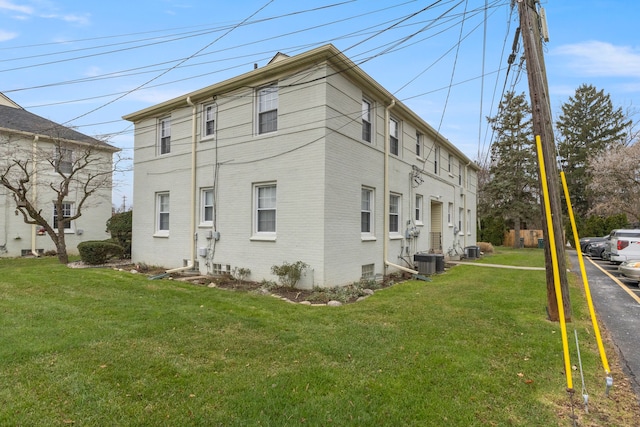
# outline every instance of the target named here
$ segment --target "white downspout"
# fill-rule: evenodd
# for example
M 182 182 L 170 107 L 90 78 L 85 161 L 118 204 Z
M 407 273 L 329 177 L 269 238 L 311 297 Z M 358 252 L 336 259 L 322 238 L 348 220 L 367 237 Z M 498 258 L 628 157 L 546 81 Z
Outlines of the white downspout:
M 385 108 L 384 139 L 385 146 L 384 163 L 384 219 L 383 242 L 383 260 L 385 267 L 389 266 L 414 274 L 418 274 L 418 271 L 413 270 L 388 261 L 389 228 L 389 211 L 390 205 L 389 182 L 389 172 L 390 136 L 389 122 L 390 118 L 389 110 L 395 105 L 395 100 L 392 99 L 391 104 Z
M 197 144 L 197 139 L 196 135 L 197 129 L 197 107 L 191 100 L 190 95 L 186 99 L 186 103 L 192 107 L 192 127 L 191 144 L 192 148 L 191 159 L 191 192 L 190 215 L 190 227 L 191 239 L 190 260 L 188 266 L 166 270 L 166 273 L 172 273 L 192 269 L 195 265 L 195 246 L 197 241 L 195 227 L 196 229 L 196 205 L 197 201 L 196 186 L 196 162 L 197 156 L 196 152 Z
M 32 205 L 37 208 L 37 144 L 39 139 L 39 135 L 35 135 L 33 140 L 32 147 L 32 152 L 33 172 L 32 176 L 33 180 L 33 200 Z M 34 256 L 39 257 L 36 246 L 36 241 L 37 225 L 32 223 L 31 228 L 31 252 Z

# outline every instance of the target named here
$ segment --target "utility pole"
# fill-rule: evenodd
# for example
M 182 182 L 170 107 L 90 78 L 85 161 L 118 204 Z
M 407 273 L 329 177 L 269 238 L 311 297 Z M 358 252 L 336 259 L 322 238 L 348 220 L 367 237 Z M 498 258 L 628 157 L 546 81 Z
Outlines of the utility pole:
M 551 220 L 555 238 L 555 243 L 565 319 L 571 321 L 571 310 L 566 265 L 564 235 L 559 181 L 550 104 L 542 47 L 540 28 L 541 23 L 536 6 L 537 0 L 517 0 L 519 11 L 520 28 L 523 41 L 531 102 L 533 127 L 534 135 L 539 135 L 542 143 L 543 158 L 548 179 L 548 184 Z M 545 206 L 541 202 L 542 210 L 543 228 L 545 239 L 544 251 L 545 255 L 548 312 L 550 320 L 559 321 L 558 305 L 555 292 L 555 285 Z

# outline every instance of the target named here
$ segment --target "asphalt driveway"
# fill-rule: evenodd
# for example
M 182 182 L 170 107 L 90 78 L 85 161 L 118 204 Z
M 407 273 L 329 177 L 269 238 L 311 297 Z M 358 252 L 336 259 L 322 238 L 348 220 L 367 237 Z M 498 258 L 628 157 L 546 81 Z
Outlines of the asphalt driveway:
M 640 289 L 637 283 L 620 277 L 617 271 L 617 265 L 613 265 L 608 262 L 583 256 L 585 267 L 593 301 L 599 323 L 607 329 L 620 353 L 623 369 L 628 376 L 636 393 L 640 396 Z M 577 254 L 575 250 L 568 251 L 571 270 L 580 276 L 579 264 Z

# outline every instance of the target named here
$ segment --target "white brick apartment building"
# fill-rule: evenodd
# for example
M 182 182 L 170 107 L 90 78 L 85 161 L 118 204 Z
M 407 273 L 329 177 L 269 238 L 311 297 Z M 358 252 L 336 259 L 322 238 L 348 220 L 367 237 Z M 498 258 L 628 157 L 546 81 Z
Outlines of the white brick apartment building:
M 463 153 L 330 44 L 292 57 L 279 54 L 266 66 L 123 117 L 135 123 L 133 261 L 172 268 L 194 265 L 203 273 L 215 274 L 237 268 L 250 268 L 250 280 L 274 279 L 270 266 L 300 260 L 310 265 L 300 287 L 345 285 L 366 277 L 413 268 L 413 253 L 422 252 L 447 253 L 449 248 L 476 245 L 476 166 Z

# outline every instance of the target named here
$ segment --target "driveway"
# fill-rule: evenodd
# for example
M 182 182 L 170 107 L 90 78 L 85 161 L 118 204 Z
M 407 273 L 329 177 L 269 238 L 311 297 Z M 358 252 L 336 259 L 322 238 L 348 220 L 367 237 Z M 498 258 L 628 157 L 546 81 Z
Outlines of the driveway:
M 620 353 L 623 369 L 629 378 L 636 393 L 640 396 L 640 290 L 637 283 L 620 277 L 617 272 L 617 266 L 596 258 L 592 259 L 583 255 L 585 267 L 593 301 L 599 323 L 607 329 Z M 576 250 L 568 250 L 571 270 L 580 276 L 579 265 Z

